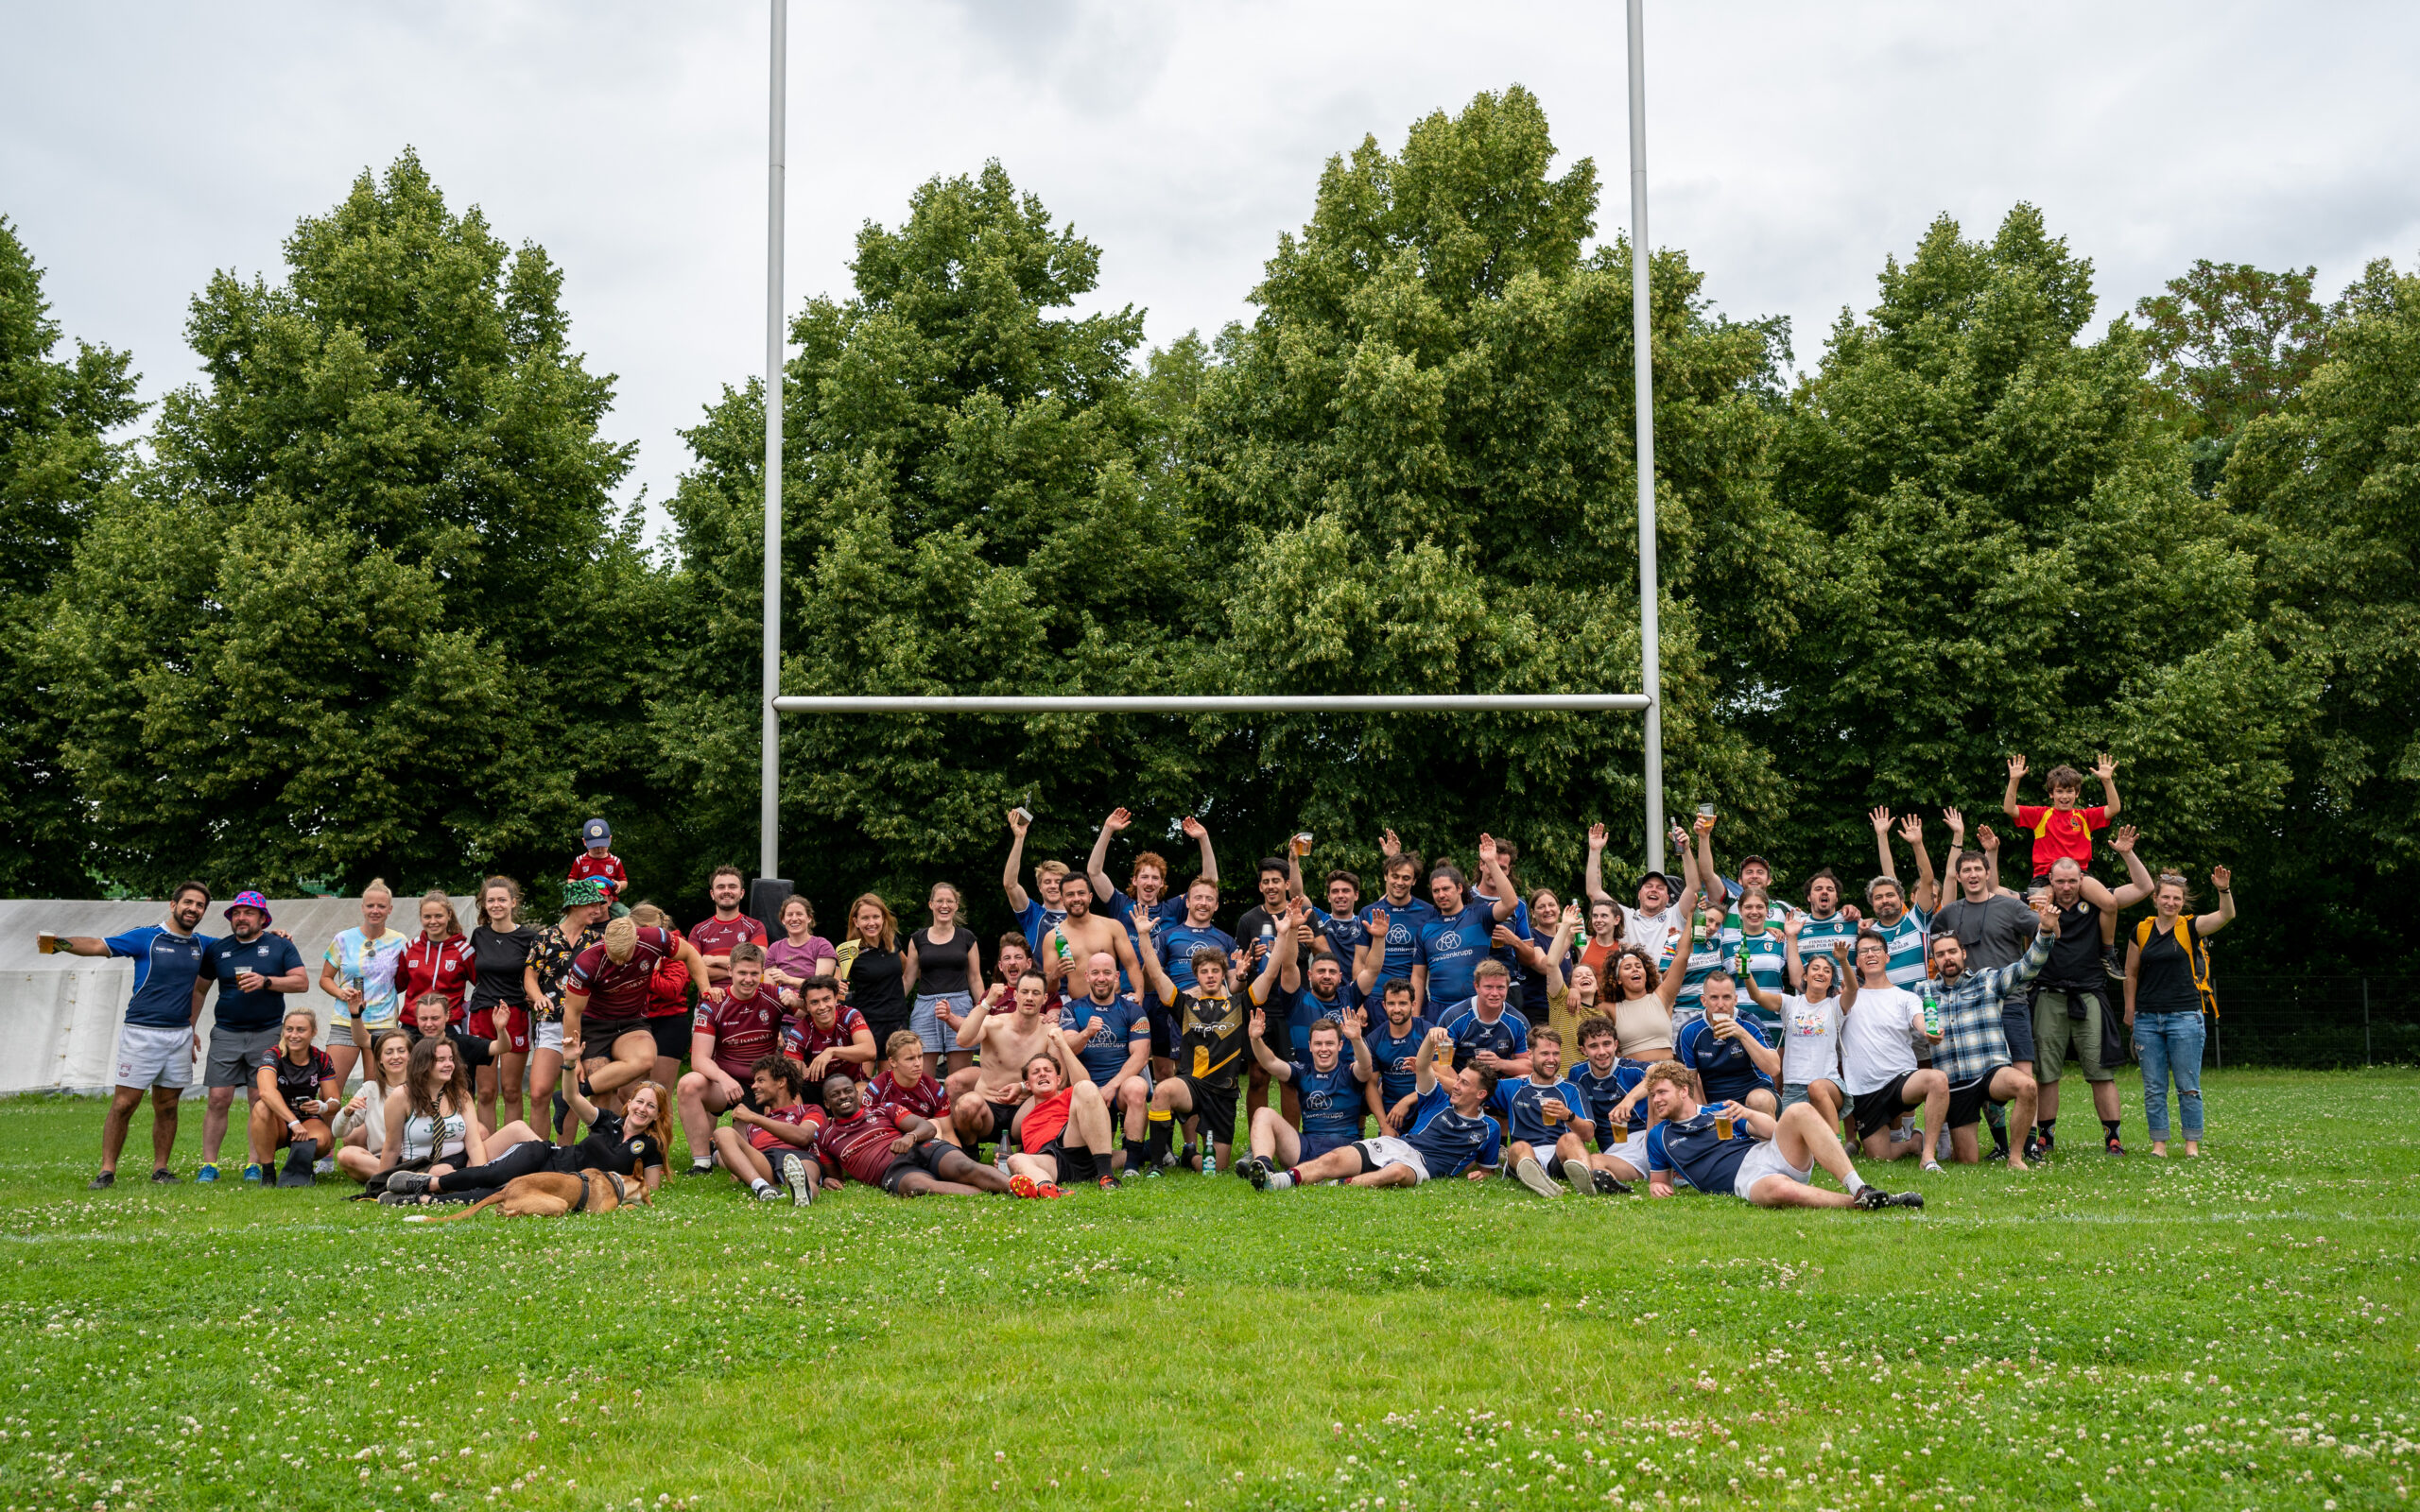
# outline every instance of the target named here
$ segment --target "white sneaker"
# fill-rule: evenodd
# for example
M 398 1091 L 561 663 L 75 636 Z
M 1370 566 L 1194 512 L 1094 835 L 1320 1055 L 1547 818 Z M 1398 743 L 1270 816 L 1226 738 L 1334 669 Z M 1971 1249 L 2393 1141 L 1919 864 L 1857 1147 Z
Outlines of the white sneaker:
M 1564 1189 L 1548 1177 L 1540 1163 L 1534 1158 L 1525 1157 L 1514 1164 L 1512 1175 L 1525 1186 L 1537 1194 L 1547 1197 L 1558 1197 L 1564 1194 Z

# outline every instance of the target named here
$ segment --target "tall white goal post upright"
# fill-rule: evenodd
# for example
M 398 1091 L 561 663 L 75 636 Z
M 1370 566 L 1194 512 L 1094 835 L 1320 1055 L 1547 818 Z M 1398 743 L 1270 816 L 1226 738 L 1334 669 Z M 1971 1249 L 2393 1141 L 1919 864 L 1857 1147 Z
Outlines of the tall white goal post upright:
M 1645 864 L 1660 870 L 1664 849 L 1652 412 L 1645 164 L 1641 0 L 1627 2 L 1642 689 L 1640 694 L 1566 693 L 1453 695 L 783 696 L 779 695 L 783 452 L 783 273 L 786 145 L 786 0 L 770 0 L 763 644 L 759 872 L 750 909 L 772 929 L 789 885 L 779 877 L 779 715 L 794 713 L 926 713 L 1004 715 L 1075 713 L 1184 714 L 1201 713 L 1455 713 L 1547 711 L 1644 713 Z

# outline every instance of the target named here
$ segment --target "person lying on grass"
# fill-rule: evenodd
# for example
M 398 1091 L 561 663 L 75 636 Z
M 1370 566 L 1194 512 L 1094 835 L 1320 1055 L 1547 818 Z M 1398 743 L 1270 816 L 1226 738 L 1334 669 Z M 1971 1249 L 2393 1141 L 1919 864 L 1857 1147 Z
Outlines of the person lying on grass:
M 1757 1207 L 1856 1208 L 1923 1207 L 1920 1193 L 1888 1194 L 1864 1182 L 1854 1168 L 1837 1135 L 1811 1105 L 1796 1104 L 1778 1117 L 1731 1101 L 1708 1107 L 1698 1100 L 1695 1074 L 1674 1060 L 1651 1066 L 1645 1078 L 1651 1115 L 1658 1121 L 1648 1136 L 1651 1196 L 1671 1197 L 1680 1183 L 1706 1193 L 1729 1192 Z M 1837 1193 L 1809 1185 L 1813 1167 L 1820 1164 L 1847 1189 Z
M 709 1139 L 724 1168 L 761 1201 L 776 1201 L 786 1186 L 796 1207 L 812 1203 L 816 1183 L 809 1174 L 809 1161 L 824 1121 L 823 1109 L 802 1100 L 806 1082 L 798 1061 L 778 1053 L 766 1053 L 750 1069 L 752 1098 L 730 1108 L 730 1125 L 714 1127 Z
M 830 1191 L 839 1191 L 844 1177 L 904 1198 L 925 1194 L 1003 1194 L 1011 1191 L 1010 1178 L 992 1166 L 979 1163 L 955 1144 L 938 1139 L 939 1128 L 933 1122 L 894 1107 L 876 1108 L 865 1103 L 859 1084 L 846 1074 L 836 1074 L 824 1081 L 822 1094 L 827 1119 L 819 1135 L 809 1174 Z
M 1370 1187 L 1412 1186 L 1459 1175 L 1480 1180 L 1501 1163 L 1501 1130 L 1486 1114 L 1498 1079 L 1495 1070 L 1475 1061 L 1457 1072 L 1440 1070 L 1453 1051 L 1455 1040 L 1443 1027 L 1435 1027 L 1422 1043 L 1418 1057 L 1410 1134 L 1401 1138 L 1387 1136 L 1357 1142 L 1289 1169 L 1272 1173 L 1257 1162 L 1244 1171 L 1257 1190 L 1281 1190 L 1335 1179 Z
M 589 1135 L 575 1145 L 559 1145 L 541 1140 L 527 1123 L 514 1123 L 498 1131 L 487 1145 L 503 1151 L 493 1159 L 458 1171 L 418 1172 L 389 1170 L 385 1187 L 389 1195 L 473 1200 L 501 1189 L 517 1176 L 544 1171 L 570 1173 L 590 1170 L 626 1175 L 638 1171 L 649 1194 L 659 1187 L 666 1175 L 666 1146 L 674 1099 L 669 1090 L 650 1081 L 629 1087 L 618 1112 L 599 1108 L 578 1087 L 579 1040 L 566 1033 L 562 1092 L 577 1122 L 589 1127 Z M 451 1045 L 444 1040 L 431 1040 L 436 1056 L 451 1058 Z

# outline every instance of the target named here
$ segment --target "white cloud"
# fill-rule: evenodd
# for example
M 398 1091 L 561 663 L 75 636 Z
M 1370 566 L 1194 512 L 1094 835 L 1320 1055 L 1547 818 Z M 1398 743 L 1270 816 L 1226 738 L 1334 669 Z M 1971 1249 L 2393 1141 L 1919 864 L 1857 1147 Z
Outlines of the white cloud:
M 9 0 L 12 87 L 0 101 L 0 207 L 34 249 L 69 332 L 132 350 L 151 395 L 190 378 L 184 305 L 215 267 L 276 273 L 279 244 L 298 217 L 332 205 L 354 174 L 414 145 L 455 205 L 478 202 L 506 239 L 541 241 L 563 266 L 576 337 L 595 368 L 621 375 L 612 434 L 641 442 L 637 480 L 663 498 L 685 460 L 676 431 L 762 362 L 766 22 L 762 5 L 45 6 Z M 2403 7 L 1653 4 L 1647 22 L 1653 240 L 1686 248 L 1728 313 L 1791 315 L 1803 364 L 1841 305 L 1869 303 L 1876 271 L 1945 210 L 1980 235 L 2021 198 L 2098 266 L 2103 320 L 2198 258 L 2318 266 L 2330 293 L 2372 257 L 2420 250 L 2420 104 L 2406 77 L 2420 17 Z M 993 159 L 1105 249 L 1099 303 L 1147 305 L 1155 342 L 1237 318 L 1279 231 L 1304 221 L 1324 160 L 1372 133 L 1393 147 L 1414 117 L 1517 80 L 1542 96 L 1565 153 L 1599 163 L 1605 234 L 1627 224 L 1624 65 L 1618 5 L 996 3 L 908 0 L 872 7 L 797 3 L 792 10 L 787 285 L 792 309 L 809 292 L 843 290 L 856 231 L 868 218 L 894 225 L 914 184 Z

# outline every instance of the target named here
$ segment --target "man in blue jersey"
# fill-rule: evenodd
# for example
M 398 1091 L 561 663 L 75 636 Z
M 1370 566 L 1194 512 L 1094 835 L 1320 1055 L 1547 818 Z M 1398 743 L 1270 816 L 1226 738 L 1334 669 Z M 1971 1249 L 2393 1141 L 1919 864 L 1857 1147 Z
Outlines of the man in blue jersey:
M 1485 958 L 1475 967 L 1470 998 L 1438 1009 L 1450 1041 L 1453 1067 L 1478 1063 L 1500 1076 L 1524 1076 L 1530 1074 L 1530 1027 L 1524 1017 L 1509 1009 L 1510 972 L 1500 962 Z
M 1714 1101 L 1737 1101 L 1770 1114 L 1779 1110 L 1774 1080 L 1780 1071 L 1780 1057 L 1755 1024 L 1738 1018 L 1737 980 L 1728 972 L 1718 971 L 1703 981 L 1702 996 L 1704 1017 L 1684 1028 L 1676 1040 L 1674 1059 L 1701 1076 L 1705 1097 Z
M 1310 1028 L 1323 1019 L 1342 1023 L 1347 1011 L 1361 1005 L 1361 994 L 1357 987 L 1345 980 L 1339 961 L 1331 955 L 1314 955 L 1305 973 L 1291 957 L 1281 963 L 1279 982 L 1282 1002 L 1289 1005 L 1287 1031 L 1277 1038 L 1286 1042 L 1292 1058 L 1301 1059 L 1307 1056 Z
M 1437 918 L 1433 904 L 1415 896 L 1421 870 L 1420 855 L 1403 850 L 1392 830 L 1383 833 L 1382 897 L 1360 912 L 1367 936 L 1363 945 L 1374 957 L 1376 982 L 1401 980 L 1414 985 L 1414 1008 L 1426 1015 L 1426 1001 L 1413 972 L 1421 931 Z M 1357 960 L 1354 971 L 1357 981 L 1359 972 Z
M 1133 823 L 1131 812 L 1120 806 L 1105 817 L 1087 862 L 1086 871 L 1096 901 L 1095 911 L 1115 919 L 1128 928 L 1131 944 L 1139 952 L 1142 947 L 1133 930 L 1133 918 L 1138 912 L 1156 925 L 1169 925 L 1184 918 L 1185 911 L 1182 894 L 1169 891 L 1168 861 L 1155 851 L 1146 850 L 1135 856 L 1130 872 L 1129 892 L 1120 892 L 1106 873 L 1107 852 L 1112 839 Z M 1198 818 L 1189 816 L 1181 822 L 1182 833 L 1197 841 L 1201 856 L 1200 878 L 1215 885 L 1219 880 L 1219 869 L 1209 833 Z M 1140 993 L 1141 984 L 1121 980 L 1121 989 Z
M 1501 1118 L 1509 1141 L 1510 1175 L 1532 1192 L 1550 1198 L 1564 1194 L 1557 1180 L 1568 1181 L 1575 1192 L 1589 1195 L 1597 1190 L 1587 1150 L 1597 1129 L 1585 1097 L 1578 1086 L 1561 1074 L 1562 1035 L 1550 1027 L 1536 1027 L 1530 1033 L 1530 1072 L 1524 1077 L 1500 1079 L 1490 1097 L 1490 1108 Z
M 1098 952 L 1089 956 L 1085 971 L 1086 993 L 1064 1001 L 1059 1014 L 1059 1027 L 1113 1115 L 1123 1120 L 1129 1164 L 1138 1166 L 1148 1135 L 1146 1117 L 1151 1084 L 1147 1074 L 1150 1044 L 1149 1016 L 1134 997 L 1119 990 L 1120 966 L 1109 953 Z
M 307 975 L 300 954 L 289 937 L 268 932 L 272 919 L 266 898 L 258 891 L 244 891 L 222 911 L 232 930 L 210 952 L 210 975 L 218 988 L 204 1065 L 206 1095 L 203 1143 L 197 1182 L 218 1180 L 217 1160 L 237 1088 L 254 1097 L 258 1072 L 278 1056 L 288 994 L 307 991 Z M 268 1153 L 254 1145 L 243 1173 L 246 1181 L 264 1182 Z
M 1416 993 L 1425 1004 L 1437 1005 L 1458 1004 L 1471 997 L 1478 964 L 1491 957 L 1494 926 L 1514 914 L 1512 884 L 1502 875 L 1492 837 L 1482 835 L 1479 847 L 1481 891 L 1474 895 L 1460 869 L 1443 865 L 1430 872 L 1429 893 L 1438 917 L 1422 927 L 1415 947 L 1412 978 Z
M 1731 1102 L 1701 1104 L 1693 1073 L 1677 1062 L 1665 1060 L 1648 1069 L 1645 1079 L 1651 1114 L 1658 1121 L 1648 1135 L 1651 1197 L 1670 1197 L 1681 1184 L 1707 1194 L 1728 1193 L 1762 1208 L 1923 1208 L 1922 1194 L 1913 1192 L 1893 1194 L 1866 1183 L 1856 1170 L 1835 1132 L 1810 1104 L 1797 1104 L 1778 1117 Z M 1846 1189 L 1835 1193 L 1810 1185 L 1812 1171 L 1819 1164 Z
M 1359 917 L 1360 881 L 1357 873 L 1338 868 L 1327 872 L 1322 880 L 1326 908 L 1313 906 L 1308 912 L 1317 931 L 1312 946 L 1317 954 L 1333 956 L 1348 975 L 1353 972 L 1358 950 L 1368 936 L 1368 927 Z M 1288 886 L 1293 897 L 1307 897 L 1301 863 L 1311 848 L 1304 835 L 1297 834 L 1288 843 L 1287 858 Z
M 1360 1136 L 1365 1110 L 1365 1085 L 1374 1074 L 1360 1029 L 1367 1016 L 1354 1009 L 1345 1024 L 1324 1018 L 1310 1027 L 1306 1054 L 1281 1060 L 1265 1043 L 1266 1012 L 1253 1010 L 1250 1044 L 1265 1074 L 1297 1092 L 1302 1120 L 1300 1134 L 1273 1107 L 1264 1107 L 1251 1117 L 1250 1154 L 1237 1167 L 1238 1173 L 1261 1186 L 1277 1168 L 1292 1168 L 1354 1143 Z M 1348 1026 L 1353 1043 L 1350 1060 L 1341 1054 Z
M 1004 895 L 1031 951 L 1039 954 L 1042 935 L 1064 917 L 1059 894 L 1062 882 L 1071 869 L 1058 860 L 1044 861 L 1035 869 L 1035 890 L 1041 895 L 1038 900 L 1028 893 L 1021 881 L 1023 851 L 1032 816 L 1021 807 L 1009 810 L 1008 822 L 1013 838 L 1003 873 Z
M 112 1188 L 134 1111 L 148 1089 L 153 1106 L 154 1182 L 177 1181 L 170 1166 L 178 1123 L 178 1101 L 200 1048 L 195 1026 L 215 971 L 212 938 L 195 933 L 211 902 L 207 886 L 189 881 L 174 889 L 165 921 L 111 936 L 44 936 L 38 944 L 44 953 L 63 952 L 81 956 L 129 958 L 134 963 L 133 987 L 118 1040 L 112 1099 L 105 1118 L 103 1161 L 89 1190 Z
M 1336 1179 L 1365 1187 L 1411 1186 L 1465 1174 L 1472 1180 L 1483 1179 L 1500 1162 L 1501 1132 L 1486 1111 L 1498 1078 L 1486 1067 L 1473 1064 L 1457 1073 L 1441 1072 L 1442 1057 L 1451 1045 L 1443 1029 L 1431 1029 L 1417 1057 L 1415 1110 L 1410 1133 L 1403 1137 L 1384 1136 L 1357 1142 L 1280 1173 L 1258 1167 L 1248 1173 L 1257 1190 L 1283 1190 Z
M 1377 1074 L 1370 1087 L 1372 1113 L 1378 1118 L 1382 1133 L 1399 1136 L 1408 1125 L 1416 1099 L 1416 1074 L 1418 1052 L 1435 1023 L 1414 1012 L 1412 989 L 1408 980 L 1387 982 L 1381 994 L 1381 1017 L 1365 1034 Z
M 1641 1091 L 1646 1064 L 1636 1059 L 1620 1057 L 1616 1021 L 1600 1015 L 1582 1020 L 1576 1030 L 1584 1056 L 1568 1078 L 1582 1095 L 1595 1134 L 1596 1151 L 1588 1157 L 1594 1191 L 1603 1194 L 1627 1194 L 1633 1182 L 1644 1179 L 1647 1119 Z

